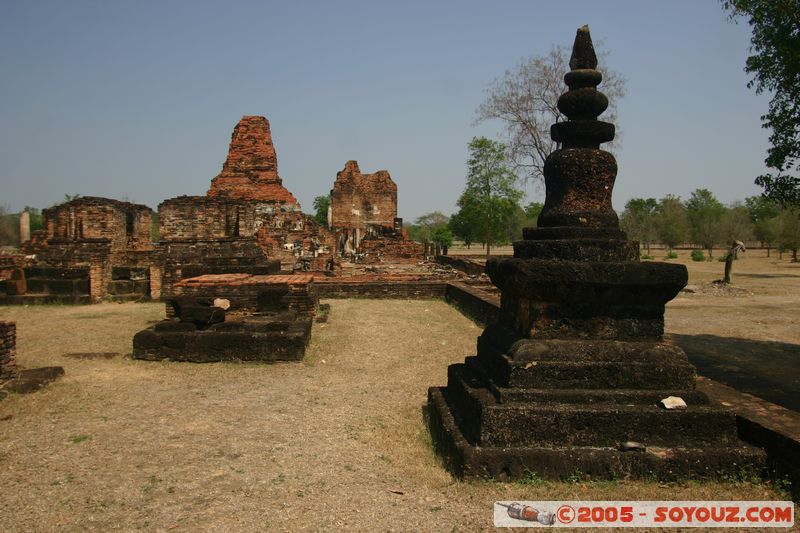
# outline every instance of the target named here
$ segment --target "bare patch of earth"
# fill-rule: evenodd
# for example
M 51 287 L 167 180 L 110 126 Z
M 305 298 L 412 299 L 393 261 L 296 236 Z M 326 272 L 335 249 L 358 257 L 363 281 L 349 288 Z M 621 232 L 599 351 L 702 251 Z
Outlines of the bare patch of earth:
M 532 478 L 525 483 L 454 480 L 442 467 L 432 448 L 422 415 L 428 386 L 446 383 L 446 366 L 472 353 L 480 328 L 441 301 L 333 300 L 328 324 L 316 324 L 305 362 L 268 365 L 219 363 L 203 364 L 134 361 L 127 357 L 74 358 L 65 353 L 130 353 L 133 333 L 163 316 L 163 304 L 105 304 L 83 307 L 48 306 L 0 309 L 0 318 L 18 321 L 18 362 L 26 367 L 62 365 L 67 375 L 33 395 L 11 395 L 0 403 L 0 531 L 342 531 L 492 531 L 492 501 L 503 499 L 554 500 L 670 499 L 763 500 L 782 498 L 770 485 L 737 480 L 726 483 L 585 482 L 553 483 Z

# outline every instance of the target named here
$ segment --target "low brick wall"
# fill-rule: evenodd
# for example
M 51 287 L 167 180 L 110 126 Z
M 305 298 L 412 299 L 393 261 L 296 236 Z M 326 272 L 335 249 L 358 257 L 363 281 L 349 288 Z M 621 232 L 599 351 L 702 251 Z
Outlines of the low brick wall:
M 16 326 L 15 322 L 5 321 L 0 321 L 0 380 L 5 380 L 13 377 L 16 373 Z
M 500 297 L 458 282 L 448 284 L 445 298 L 447 302 L 454 306 L 463 314 L 475 321 L 484 325 L 498 320 L 500 309 Z
M 485 265 L 471 260 L 467 258 L 453 256 L 437 255 L 435 258 L 437 262 L 443 265 L 448 265 L 469 275 L 477 276 L 485 272 Z
M 800 414 L 752 395 L 741 392 L 733 388 L 705 377 L 697 376 L 697 389 L 707 394 L 716 401 L 721 402 L 735 413 L 739 438 L 750 444 L 766 450 L 771 475 L 781 479 L 787 479 L 791 484 L 789 489 L 794 500 L 800 502 L 800 465 L 797 460 L 800 455 Z
M 444 298 L 447 290 L 447 282 L 433 281 L 359 281 L 355 282 L 341 281 L 332 281 L 318 280 L 317 285 L 320 298 L 341 298 L 400 299 L 419 299 Z

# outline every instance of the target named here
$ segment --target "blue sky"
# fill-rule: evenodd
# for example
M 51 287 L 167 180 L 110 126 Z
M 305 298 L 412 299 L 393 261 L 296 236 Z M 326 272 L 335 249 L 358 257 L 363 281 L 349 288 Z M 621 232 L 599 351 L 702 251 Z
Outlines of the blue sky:
M 749 46 L 750 29 L 745 20 L 732 25 L 716 0 L 576 2 L 512 1 L 419 2 L 415 1 L 277 2 L 149 2 L 1 0 L 0 13 L 0 204 L 14 211 L 26 206 L 47 207 L 72 194 L 123 198 L 156 207 L 164 199 L 184 194 L 203 195 L 225 159 L 232 129 L 243 114 L 266 115 L 270 121 L 282 179 L 309 213 L 314 196 L 327 194 L 347 159 L 356 159 L 365 173 L 387 168 L 399 187 L 399 213 L 408 220 L 435 209 L 451 214 L 464 184 L 467 144 L 474 135 L 496 136 L 501 124 L 472 125 L 488 84 L 526 56 L 545 54 L 554 43 L 571 44 L 577 27 L 589 23 L 595 41 L 602 39 L 610 67 L 627 77 L 627 95 L 618 105 L 622 144 L 617 156 L 620 169 L 613 199 L 618 210 L 633 196 L 689 195 L 696 188 L 710 188 L 725 203 L 759 193 L 753 177 L 763 172 L 768 133 L 759 126 L 769 98 L 749 90 L 743 67 Z

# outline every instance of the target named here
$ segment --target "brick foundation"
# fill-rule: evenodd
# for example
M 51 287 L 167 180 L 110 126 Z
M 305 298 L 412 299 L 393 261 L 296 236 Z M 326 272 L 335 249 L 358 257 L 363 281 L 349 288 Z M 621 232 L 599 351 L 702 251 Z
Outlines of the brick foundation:
M 225 275 L 207 275 L 183 280 L 174 286 L 174 295 L 179 296 L 186 296 L 229 299 L 230 303 L 230 311 L 245 311 L 278 312 L 287 310 L 295 313 L 299 316 L 315 316 L 319 298 L 313 275 L 267 275 L 227 274 Z

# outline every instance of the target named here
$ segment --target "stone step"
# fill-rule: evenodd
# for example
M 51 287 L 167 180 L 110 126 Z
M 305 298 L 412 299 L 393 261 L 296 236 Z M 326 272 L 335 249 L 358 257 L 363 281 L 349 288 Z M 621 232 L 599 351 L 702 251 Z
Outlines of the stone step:
M 611 390 L 599 389 L 578 390 L 572 389 L 532 389 L 500 387 L 489 381 L 489 389 L 501 403 L 514 402 L 543 402 L 593 404 L 617 404 L 658 405 L 661 400 L 670 396 L 676 396 L 681 398 L 689 405 L 709 405 L 708 396 L 696 390 L 692 391 L 671 389 L 650 391 L 630 389 L 615 389 Z
M 476 383 L 484 384 L 501 403 L 518 401 L 531 402 L 586 403 L 638 404 L 653 405 L 658 405 L 661 400 L 670 396 L 679 396 L 689 405 L 709 405 L 709 399 L 706 394 L 696 390 L 688 389 L 665 389 L 653 390 L 631 389 L 544 389 L 505 387 L 496 383 L 490 379 L 483 379 L 488 373 L 477 357 L 468 357 L 465 361 L 466 365 L 463 371 L 458 368 L 465 365 L 454 364 L 448 367 L 448 377 L 451 372 L 459 371 L 463 379 Z
M 514 258 L 562 259 L 568 258 L 574 261 L 603 261 L 608 262 L 639 261 L 639 243 L 622 239 L 590 238 L 583 238 L 579 239 L 571 238 L 564 239 L 525 240 L 514 242 Z
M 689 362 L 685 352 L 679 347 L 671 343 L 662 341 L 634 341 L 567 339 L 522 339 L 505 346 L 499 346 L 488 327 L 486 332 L 478 338 L 478 354 L 493 356 L 505 353 L 511 359 L 517 362 L 546 361 L 572 361 L 576 362 L 603 361 L 614 361 L 681 364 Z M 500 344 L 507 344 L 501 338 Z
M 529 446 L 513 447 L 473 446 L 465 437 L 455 420 L 444 388 L 434 387 L 429 390 L 427 418 L 435 446 L 444 459 L 449 470 L 459 478 L 489 478 L 505 481 L 528 478 L 532 476 L 553 480 L 573 478 L 600 480 L 609 479 L 658 479 L 665 481 L 688 479 L 728 479 L 763 474 L 766 459 L 763 451 L 736 441 L 728 445 L 702 446 L 649 447 L 644 451 L 621 451 L 611 446 Z
M 556 389 L 611 389 L 616 388 L 654 390 L 667 389 L 686 389 L 690 390 L 694 388 L 695 368 L 688 363 L 678 364 L 613 361 L 583 362 L 561 361 L 546 361 L 516 362 L 504 355 L 490 358 L 478 356 L 491 376 L 499 385 L 513 388 Z
M 615 446 L 622 442 L 633 441 L 647 445 L 668 446 L 691 444 L 697 446 L 729 443 L 736 440 L 735 416 L 723 408 L 706 405 L 691 405 L 684 411 L 670 411 L 656 405 L 599 403 L 589 404 L 563 403 L 528 403 L 518 402 L 500 403 L 488 388 L 480 384 L 466 368 L 460 367 L 450 372 L 447 390 L 447 396 L 464 433 L 473 444 L 484 446 L 554 445 L 597 446 Z

